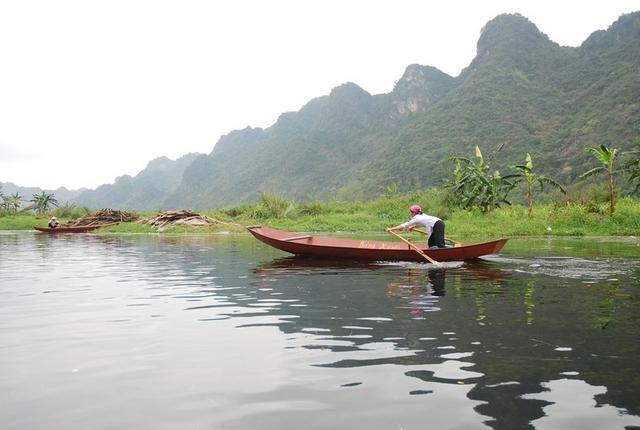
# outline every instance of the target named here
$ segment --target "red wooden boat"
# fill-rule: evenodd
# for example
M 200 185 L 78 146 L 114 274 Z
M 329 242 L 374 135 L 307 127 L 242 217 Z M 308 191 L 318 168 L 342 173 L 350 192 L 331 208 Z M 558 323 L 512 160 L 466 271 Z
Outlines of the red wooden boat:
M 80 233 L 92 231 L 102 227 L 118 224 L 117 222 L 115 223 L 101 224 L 81 226 L 59 226 L 55 228 L 45 227 L 34 227 L 34 229 L 40 232 L 45 233 L 53 234 L 64 233 Z
M 374 240 L 347 239 L 288 232 L 266 227 L 252 226 L 247 228 L 252 235 L 261 241 L 273 247 L 283 251 L 298 255 L 352 259 L 387 261 L 425 261 L 424 257 L 406 243 Z M 425 242 L 415 243 L 427 256 L 439 262 L 448 261 L 471 260 L 486 255 L 498 253 L 506 243 L 508 239 L 500 239 L 494 241 L 472 244 L 465 244 L 450 248 L 428 249 Z

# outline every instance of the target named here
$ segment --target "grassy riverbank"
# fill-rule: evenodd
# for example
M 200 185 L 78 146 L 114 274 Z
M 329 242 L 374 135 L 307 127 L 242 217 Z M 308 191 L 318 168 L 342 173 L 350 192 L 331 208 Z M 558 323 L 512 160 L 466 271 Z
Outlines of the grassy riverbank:
M 362 232 L 383 231 L 387 227 L 396 225 L 409 219 L 408 206 L 415 202 L 422 204 L 426 213 L 438 216 L 445 220 L 448 237 L 499 237 L 560 235 L 577 236 L 640 235 L 640 200 L 628 198 L 621 199 L 613 216 L 609 216 L 607 203 L 596 205 L 582 205 L 574 203 L 537 205 L 529 218 L 526 207 L 519 205 L 507 206 L 482 215 L 478 210 L 449 209 L 440 200 L 426 194 L 410 196 L 376 199 L 368 202 L 352 203 L 316 203 L 291 206 L 279 211 L 266 211 L 268 205 L 262 204 L 251 205 L 213 212 L 209 216 L 246 225 L 259 224 L 295 231 L 315 231 L 324 232 L 347 231 Z
M 536 205 L 530 218 L 524 205 L 516 205 L 499 208 L 486 214 L 478 212 L 448 207 L 438 193 L 432 192 L 420 192 L 412 195 L 385 197 L 354 203 L 332 202 L 295 203 L 276 196 L 264 196 L 262 202 L 203 212 L 203 214 L 230 224 L 205 227 L 176 226 L 165 229 L 163 233 L 203 233 L 223 231 L 243 231 L 243 225 L 266 225 L 293 231 L 334 232 L 382 232 L 387 227 L 396 225 L 408 219 L 408 206 L 416 202 L 422 205 L 426 212 L 443 218 L 447 227 L 447 236 L 460 239 L 470 237 L 501 237 L 559 235 L 579 236 L 640 235 L 640 200 L 627 197 L 619 200 L 615 214 L 609 217 L 607 202 L 583 204 L 568 202 Z M 0 216 L 0 230 L 30 230 L 35 226 L 46 226 L 49 216 L 38 216 L 30 214 Z M 123 223 L 99 230 L 103 232 L 124 233 L 157 233 L 158 229 L 139 223 Z M 73 214 L 58 217 L 63 224 L 74 218 Z M 152 217 L 156 213 L 141 213 L 141 219 Z

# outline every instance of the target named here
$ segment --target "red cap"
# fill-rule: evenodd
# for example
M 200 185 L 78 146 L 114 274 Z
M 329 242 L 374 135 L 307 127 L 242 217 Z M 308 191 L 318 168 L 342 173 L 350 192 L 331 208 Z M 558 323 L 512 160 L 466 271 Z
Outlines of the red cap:
M 420 206 L 418 205 L 412 205 L 409 209 L 412 215 L 421 214 L 422 212 L 422 210 Z

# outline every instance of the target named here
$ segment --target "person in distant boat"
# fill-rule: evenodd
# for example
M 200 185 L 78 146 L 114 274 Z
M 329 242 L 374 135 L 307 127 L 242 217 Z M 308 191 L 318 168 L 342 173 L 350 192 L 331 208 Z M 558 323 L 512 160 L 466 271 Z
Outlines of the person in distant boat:
M 57 228 L 59 224 L 59 223 L 56 217 L 54 216 L 49 220 L 48 227 L 53 228 Z
M 391 232 L 408 228 L 421 226 L 425 227 L 428 239 L 428 245 L 430 248 L 435 247 L 442 248 L 446 247 L 445 242 L 445 224 L 440 218 L 422 213 L 422 208 L 418 205 L 412 205 L 409 209 L 412 217 L 410 220 L 397 226 L 385 230 Z

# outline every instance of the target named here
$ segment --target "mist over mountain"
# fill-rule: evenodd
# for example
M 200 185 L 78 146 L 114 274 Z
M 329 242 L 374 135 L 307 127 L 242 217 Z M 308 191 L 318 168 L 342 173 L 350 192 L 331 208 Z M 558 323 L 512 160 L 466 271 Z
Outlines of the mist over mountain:
M 28 206 L 27 202 L 35 195 L 44 191 L 53 195 L 60 206 L 66 203 L 93 208 L 128 208 L 142 210 L 151 210 L 159 208 L 158 203 L 162 201 L 180 185 L 185 169 L 201 154 L 195 153 L 190 153 L 174 161 L 164 157 L 157 158 L 149 162 L 145 168 L 135 176 L 125 175 L 116 178 L 113 184 L 104 184 L 94 190 L 83 188 L 76 190 L 69 190 L 63 187 L 53 190 L 44 190 L 38 187 L 22 187 L 9 182 L 4 183 L 0 182 L 0 191 L 7 195 L 18 193 L 22 198 L 24 207 Z
M 157 158 L 149 162 L 145 168 L 135 176 L 125 175 L 116 178 L 113 184 L 102 185 L 94 190 L 86 190 L 82 192 L 73 199 L 74 203 L 92 208 L 125 208 L 143 210 L 151 210 L 160 208 L 159 203 L 163 201 L 167 195 L 173 192 L 181 182 L 184 171 L 200 154 L 196 153 L 191 153 L 181 157 L 174 161 L 164 157 Z
M 348 199 L 374 197 L 391 185 L 402 191 L 441 185 L 453 167 L 447 160 L 452 156 L 471 156 L 477 144 L 487 156 L 499 148 L 492 163 L 495 168 L 523 162 L 526 152 L 531 153 L 538 171 L 567 184 L 595 165 L 592 157 L 583 150 L 602 144 L 623 150 L 631 148 L 633 138 L 640 134 L 640 11 L 622 16 L 607 29 L 594 32 L 578 47 L 563 47 L 552 41 L 525 17 L 518 14 L 498 15 L 483 28 L 477 44 L 477 55 L 458 77 L 452 77 L 431 66 L 409 65 L 390 93 L 372 95 L 353 82 L 339 85 L 328 94 L 311 100 L 297 112 L 284 112 L 272 126 L 231 131 L 220 139 L 208 155 L 190 154 L 173 163 L 166 159 L 153 160 L 140 175 L 119 177 L 113 184 L 82 192 L 74 201 L 92 207 L 114 207 L 134 209 L 209 208 L 255 201 L 263 191 L 298 200 L 337 198 Z
M 85 188 L 74 190 L 70 190 L 64 187 L 60 187 L 56 189 L 42 189 L 38 187 L 26 187 L 17 185 L 11 182 L 0 182 L 0 191 L 6 195 L 13 195 L 17 192 L 22 198 L 23 202 L 23 206 L 28 206 L 27 202 L 32 198 L 34 194 L 39 194 L 43 191 L 54 194 L 55 197 L 59 204 L 63 204 L 67 202 L 70 202 L 81 193 L 86 190 Z

